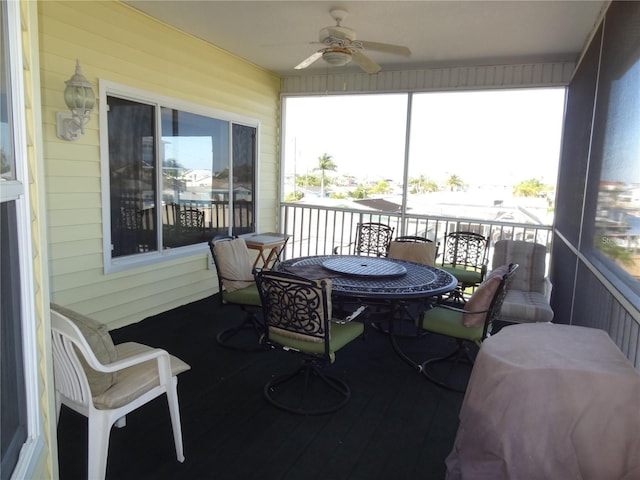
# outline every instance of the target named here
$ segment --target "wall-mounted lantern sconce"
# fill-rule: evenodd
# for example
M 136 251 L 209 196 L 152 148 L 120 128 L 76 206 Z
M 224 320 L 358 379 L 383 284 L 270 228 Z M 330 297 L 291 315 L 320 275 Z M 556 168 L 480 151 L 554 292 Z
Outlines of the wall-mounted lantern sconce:
M 95 95 L 93 91 L 92 86 L 86 78 L 82 75 L 79 61 L 77 61 L 75 74 L 69 80 L 65 81 L 66 85 L 64 96 L 65 102 L 71 113 L 65 112 L 57 112 L 57 136 L 62 139 L 73 141 L 77 140 L 84 132 L 84 126 L 90 121 L 90 115 L 94 108 L 95 104 Z

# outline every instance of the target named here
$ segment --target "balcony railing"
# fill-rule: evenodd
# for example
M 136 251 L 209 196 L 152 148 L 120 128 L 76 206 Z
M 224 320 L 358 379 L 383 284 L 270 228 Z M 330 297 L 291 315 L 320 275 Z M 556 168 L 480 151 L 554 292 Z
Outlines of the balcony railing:
M 470 231 L 478 233 L 490 239 L 489 260 L 491 256 L 491 246 L 498 240 L 507 239 L 524 240 L 544 244 L 549 252 L 553 228 L 548 225 L 509 222 L 412 214 L 391 213 L 290 203 L 281 203 L 281 231 L 291 235 L 282 258 L 291 258 L 303 256 L 332 254 L 336 248 L 343 253 L 348 253 L 355 240 L 356 225 L 362 222 L 378 222 L 387 224 L 395 228 L 394 237 L 402 235 L 415 235 L 424 236 L 437 242 L 442 242 L 447 233 L 455 231 Z

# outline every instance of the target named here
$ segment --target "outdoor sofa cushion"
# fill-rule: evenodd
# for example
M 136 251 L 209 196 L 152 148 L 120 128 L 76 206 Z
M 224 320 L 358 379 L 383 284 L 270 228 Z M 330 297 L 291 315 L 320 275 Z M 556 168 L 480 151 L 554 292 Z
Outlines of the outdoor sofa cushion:
M 552 322 L 554 313 L 545 295 L 537 292 L 529 292 L 510 289 L 507 294 L 502 306 L 499 316 L 499 320 L 513 323 L 542 322 Z

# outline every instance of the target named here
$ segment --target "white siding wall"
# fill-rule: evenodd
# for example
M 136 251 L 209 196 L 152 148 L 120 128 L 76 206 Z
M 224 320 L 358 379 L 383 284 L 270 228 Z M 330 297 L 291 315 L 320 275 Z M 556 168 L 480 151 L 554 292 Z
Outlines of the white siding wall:
M 97 92 L 100 78 L 151 92 L 260 120 L 258 192 L 258 225 L 262 231 L 276 229 L 278 163 L 277 152 L 279 77 L 197 39 L 165 25 L 121 3 L 113 1 L 38 2 L 39 16 L 43 117 L 51 287 L 52 301 L 75 309 L 115 328 L 216 293 L 217 287 L 214 271 L 207 270 L 206 248 L 200 254 L 109 275 L 103 275 L 102 250 L 102 216 L 100 171 L 98 106 L 82 137 L 75 143 L 56 138 L 55 127 L 56 112 L 65 110 L 63 98 L 64 83 L 74 71 L 75 60 L 79 58 L 84 74 Z
M 384 71 L 371 75 L 360 73 L 353 66 L 347 69 L 333 68 L 326 74 L 282 77 L 282 94 L 334 93 L 356 93 L 426 91 L 435 91 L 469 89 L 534 87 L 545 86 L 563 86 L 569 83 L 575 67 L 575 62 L 563 62 L 561 63 L 547 63 L 508 65 L 471 66 L 399 71 Z

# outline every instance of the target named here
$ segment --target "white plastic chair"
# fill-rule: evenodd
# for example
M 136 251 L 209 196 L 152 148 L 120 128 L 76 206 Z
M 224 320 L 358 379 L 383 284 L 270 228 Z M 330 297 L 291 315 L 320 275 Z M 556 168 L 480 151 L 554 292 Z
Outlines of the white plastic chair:
M 113 346 L 118 359 L 110 363 L 101 363 L 78 326 L 68 316 L 83 317 L 59 307 L 67 315 L 51 309 L 52 343 L 56 397 L 56 414 L 58 420 L 62 403 L 88 418 L 88 478 L 93 480 L 105 478 L 110 431 L 113 424 L 122 428 L 125 424 L 125 415 L 166 392 L 170 414 L 177 458 L 180 463 L 184 461 L 182 437 L 177 390 L 177 375 L 191 368 L 188 364 L 160 349 L 132 342 L 128 342 Z M 92 390 L 83 362 L 94 370 L 90 375 L 112 375 L 113 384 L 97 396 Z M 94 329 L 89 336 L 92 342 L 99 341 L 111 342 L 110 336 Z M 82 320 L 93 321 L 84 316 Z

